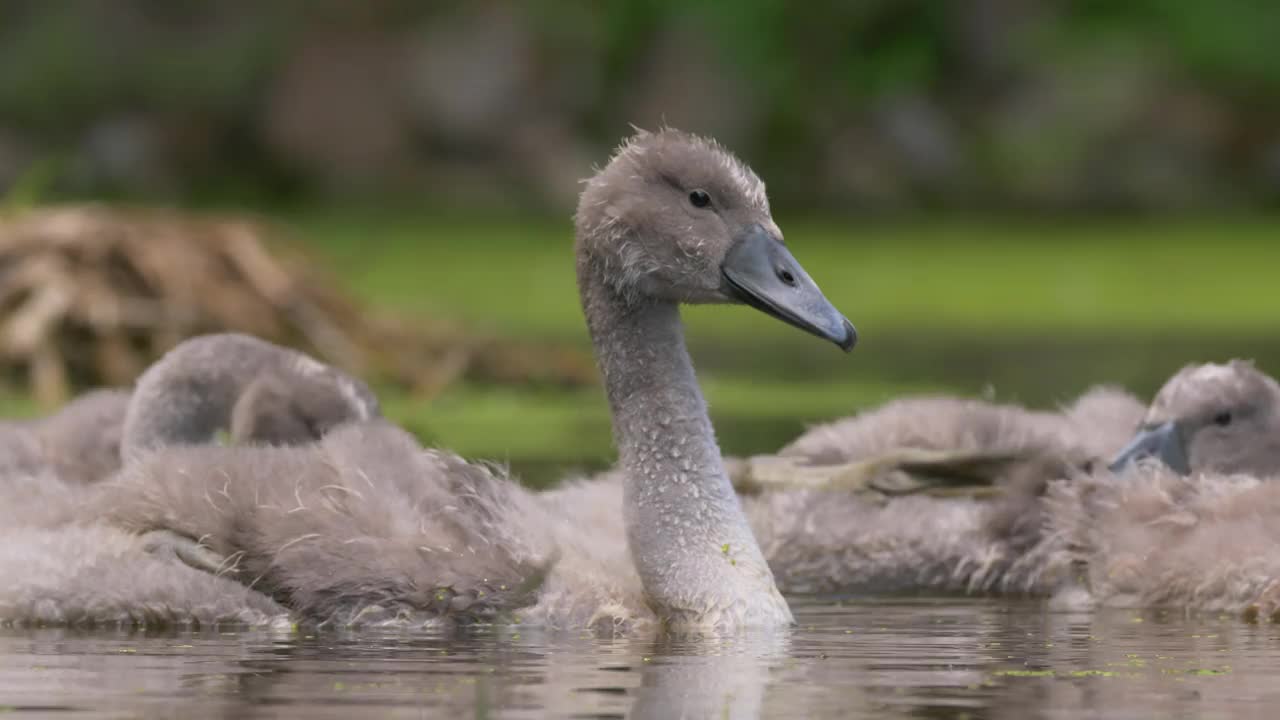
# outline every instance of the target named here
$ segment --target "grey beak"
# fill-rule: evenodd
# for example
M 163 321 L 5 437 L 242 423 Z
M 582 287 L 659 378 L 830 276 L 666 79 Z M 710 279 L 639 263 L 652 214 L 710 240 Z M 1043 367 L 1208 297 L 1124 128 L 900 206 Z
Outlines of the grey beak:
M 824 296 L 819 288 L 781 242 L 756 223 L 735 240 L 721 267 L 727 293 L 747 304 L 791 325 L 833 342 L 848 353 L 858 340 L 855 328 Z
M 1181 435 L 1176 422 L 1170 421 L 1158 426 L 1141 430 L 1135 437 L 1117 456 L 1108 468 L 1113 472 L 1119 472 L 1131 463 L 1149 457 L 1155 457 L 1177 473 L 1184 475 L 1190 474 L 1190 469 Z

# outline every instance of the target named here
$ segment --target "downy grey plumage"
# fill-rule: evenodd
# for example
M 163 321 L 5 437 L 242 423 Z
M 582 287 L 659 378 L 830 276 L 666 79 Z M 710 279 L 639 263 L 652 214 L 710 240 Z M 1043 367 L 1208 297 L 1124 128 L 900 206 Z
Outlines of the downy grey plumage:
M 1272 482 L 1280 471 L 1277 383 L 1246 361 L 1189 366 L 1174 375 L 1158 393 L 1135 439 L 1113 466 L 1116 472 L 1102 471 L 1072 483 L 1054 483 L 1049 492 L 1045 541 L 1030 553 L 1049 575 L 1062 580 L 1054 600 L 1064 607 L 1120 606 L 1242 612 L 1276 618 L 1280 607 L 1280 483 Z
M 6 455 L 13 466 L 0 485 L 0 622 L 15 624 L 128 625 L 287 624 L 289 612 L 271 598 L 236 581 L 194 568 L 205 552 L 194 540 L 164 530 L 138 534 L 102 522 L 112 508 L 110 483 L 98 487 L 89 483 L 108 477 L 120 466 L 120 448 L 126 425 L 133 430 L 125 444 L 135 456 L 163 442 L 212 442 L 214 431 L 230 428 L 233 440 L 252 443 L 291 443 L 312 441 L 334 424 L 377 416 L 378 408 L 371 392 L 361 382 L 294 352 L 272 347 L 272 353 L 252 353 L 268 344 L 242 336 L 212 336 L 183 343 L 141 379 L 135 400 L 163 410 L 165 418 L 186 407 L 194 413 L 181 424 L 182 436 L 169 435 L 174 426 L 146 422 L 126 391 L 102 391 L 82 396 L 56 415 L 23 427 L 8 437 L 22 441 L 26 455 Z M 181 382 L 163 382 L 174 373 L 183 377 Z
M 102 389 L 88 392 L 76 398 L 49 416 L 32 420 L 0 422 L 0 483 L 10 476 L 37 474 L 56 477 L 68 482 L 79 484 L 95 482 L 108 476 L 120 467 L 119 447 L 124 419 L 130 396 L 126 390 Z

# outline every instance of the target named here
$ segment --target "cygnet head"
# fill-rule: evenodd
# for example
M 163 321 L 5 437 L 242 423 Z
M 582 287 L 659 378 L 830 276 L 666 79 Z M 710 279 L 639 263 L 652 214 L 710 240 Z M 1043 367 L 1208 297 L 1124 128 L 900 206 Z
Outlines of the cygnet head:
M 284 368 L 266 372 L 253 380 L 236 401 L 231 417 L 229 436 L 238 443 L 277 445 L 297 445 L 316 441 L 332 429 L 346 422 L 371 420 L 378 415 L 377 401 L 362 385 L 356 386 L 347 375 L 315 362 L 311 372 L 303 372 L 300 361 Z
M 362 381 L 305 355 L 250 336 L 230 333 L 200 336 L 181 342 L 139 377 L 124 425 L 121 454 L 125 461 L 164 446 L 208 443 L 216 432 L 230 428 L 235 440 L 277 444 L 293 444 L 314 440 L 340 422 L 369 420 L 380 415 L 376 397 Z
M 1174 375 L 1157 394 L 1136 436 L 1111 465 L 1117 472 L 1134 460 L 1153 456 L 1179 473 L 1210 471 L 1267 475 L 1280 471 L 1280 385 L 1247 361 L 1233 360 L 1225 364 L 1189 365 Z
M 607 283 L 616 295 L 630 302 L 661 301 L 676 303 L 744 303 L 850 351 L 858 339 L 854 327 L 828 301 L 783 243 L 782 233 L 772 218 L 763 183 L 752 170 L 715 142 L 672 129 L 655 132 L 640 131 L 621 146 L 608 165 L 587 182 L 576 213 L 580 283 L 591 276 Z

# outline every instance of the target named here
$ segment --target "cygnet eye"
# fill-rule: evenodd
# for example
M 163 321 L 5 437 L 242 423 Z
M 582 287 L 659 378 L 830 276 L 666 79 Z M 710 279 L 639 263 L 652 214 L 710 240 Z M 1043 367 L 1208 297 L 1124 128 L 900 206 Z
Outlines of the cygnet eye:
M 1223 427 L 1230 425 L 1233 419 L 1231 412 L 1221 412 L 1214 416 L 1213 420 L 1214 424 Z
M 701 208 L 705 208 L 709 206 L 711 202 L 711 199 L 708 193 L 699 189 L 691 192 L 689 196 L 689 200 L 694 207 Z

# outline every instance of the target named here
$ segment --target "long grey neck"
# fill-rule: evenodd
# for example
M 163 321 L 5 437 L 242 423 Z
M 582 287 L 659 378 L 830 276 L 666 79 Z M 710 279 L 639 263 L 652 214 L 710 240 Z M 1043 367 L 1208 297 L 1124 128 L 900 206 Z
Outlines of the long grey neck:
M 167 446 L 207 443 L 217 431 L 229 428 L 234 408 L 248 386 L 260 377 L 287 378 L 299 392 L 321 392 L 337 396 L 339 408 L 328 412 L 340 414 L 342 420 L 368 419 L 378 414 L 377 400 L 364 384 L 305 355 L 249 336 L 232 334 L 202 336 L 183 342 L 150 367 L 138 380 L 126 417 L 120 452 L 126 461 L 148 451 Z
M 579 282 L 584 310 L 605 383 L 612 414 L 615 439 L 624 471 L 624 516 L 631 553 L 651 605 L 667 623 L 703 626 L 785 625 L 793 619 L 778 591 L 725 471 L 704 401 L 686 348 L 676 303 L 624 298 L 600 279 L 588 262 L 579 267 Z

